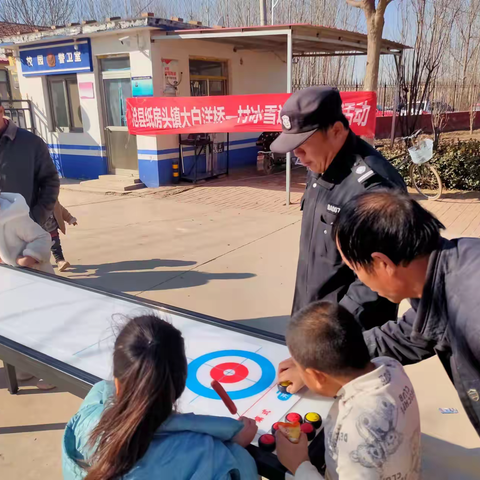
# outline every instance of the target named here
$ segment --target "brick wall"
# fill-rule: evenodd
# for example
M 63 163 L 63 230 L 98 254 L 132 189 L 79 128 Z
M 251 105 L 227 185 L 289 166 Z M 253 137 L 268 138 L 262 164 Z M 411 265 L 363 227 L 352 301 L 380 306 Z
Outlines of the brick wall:
M 460 130 L 470 130 L 470 116 L 469 112 L 453 112 L 451 113 L 447 113 L 447 122 L 443 131 L 448 132 Z M 382 139 L 389 138 L 391 134 L 392 116 L 387 116 L 383 117 L 379 115 L 376 122 L 376 139 Z M 416 125 L 416 129 L 423 129 L 424 133 L 430 134 L 433 133 L 431 121 L 431 114 L 424 114 L 419 116 Z M 397 117 L 396 122 L 396 136 L 402 136 L 401 125 L 401 118 Z M 480 112 L 477 112 L 474 124 L 474 129 L 480 128 Z

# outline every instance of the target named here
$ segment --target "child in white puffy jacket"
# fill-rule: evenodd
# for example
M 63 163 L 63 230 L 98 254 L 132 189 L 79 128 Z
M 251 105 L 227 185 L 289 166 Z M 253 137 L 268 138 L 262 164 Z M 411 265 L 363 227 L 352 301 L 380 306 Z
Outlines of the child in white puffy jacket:
M 0 262 L 6 264 L 13 266 L 27 267 L 41 271 L 50 273 L 54 273 L 53 268 L 50 263 L 51 235 L 31 219 L 29 208 L 23 196 L 15 193 L 8 193 L 0 192 Z

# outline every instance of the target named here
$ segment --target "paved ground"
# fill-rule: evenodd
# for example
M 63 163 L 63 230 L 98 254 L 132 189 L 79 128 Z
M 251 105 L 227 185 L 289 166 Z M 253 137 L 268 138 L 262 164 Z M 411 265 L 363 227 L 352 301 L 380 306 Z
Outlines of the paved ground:
M 303 172 L 299 168 L 293 175 L 292 207 L 285 207 L 284 174 L 258 178 L 254 172 L 192 188 L 188 186 L 141 191 L 127 196 L 108 196 L 83 192 L 74 186 L 61 191 L 61 201 L 78 218 L 79 226 L 71 229 L 62 240 L 66 255 L 74 267 L 65 275 L 85 284 L 119 290 L 223 318 L 281 331 L 291 307 L 298 249 L 301 216 L 297 206 L 303 191 Z M 1 371 L 0 374 L 0 479 L 60 479 L 60 443 L 64 424 L 79 406 L 80 400 L 64 392 L 40 393 L 31 381 L 17 396 L 8 396 Z M 425 466 L 428 472 L 433 456 L 447 464 L 438 472 L 424 478 L 477 478 L 480 464 L 474 462 L 480 457 L 480 442 L 462 409 L 456 394 L 436 358 L 408 368 L 420 400 L 424 437 Z M 447 227 L 447 236 L 480 235 L 480 194 L 451 194 L 441 201 L 423 204 L 437 214 Z M 438 407 L 457 407 L 461 413 L 455 415 L 440 415 Z M 449 477 L 448 468 L 454 465 L 456 473 Z

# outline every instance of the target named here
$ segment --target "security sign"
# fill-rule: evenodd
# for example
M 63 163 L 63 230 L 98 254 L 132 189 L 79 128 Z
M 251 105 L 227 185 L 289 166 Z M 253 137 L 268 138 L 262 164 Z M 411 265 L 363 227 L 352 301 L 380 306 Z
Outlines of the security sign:
M 78 73 L 92 71 L 90 39 L 83 39 L 81 40 L 73 41 L 54 42 L 39 46 L 20 49 L 20 60 L 23 76 L 37 76 L 72 73 Z

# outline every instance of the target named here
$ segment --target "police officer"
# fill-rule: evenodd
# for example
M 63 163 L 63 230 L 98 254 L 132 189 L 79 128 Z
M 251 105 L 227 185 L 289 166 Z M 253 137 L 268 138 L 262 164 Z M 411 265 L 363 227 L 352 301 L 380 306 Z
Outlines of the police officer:
M 377 151 L 351 131 L 347 120 L 342 111 L 342 101 L 338 90 L 330 87 L 311 87 L 294 93 L 287 101 L 281 111 L 282 133 L 270 146 L 273 152 L 284 153 L 292 151 L 309 170 L 306 190 L 301 202 L 303 213 L 300 248 L 293 308 L 293 314 L 311 302 L 324 299 L 337 302 L 352 312 L 365 330 L 397 317 L 397 306 L 373 292 L 359 281 L 350 269 L 342 261 L 332 234 L 332 226 L 337 215 L 347 201 L 366 190 L 392 188 L 406 189 L 403 179 L 391 164 Z

